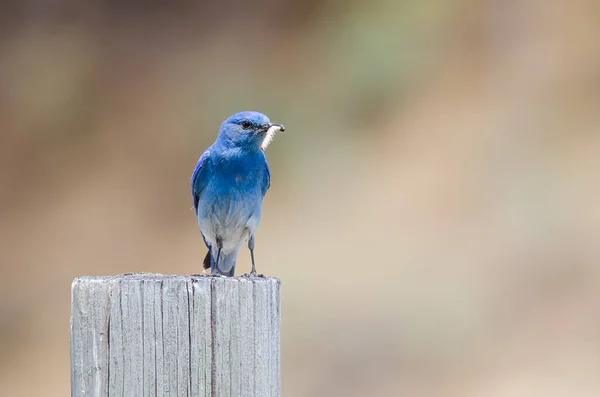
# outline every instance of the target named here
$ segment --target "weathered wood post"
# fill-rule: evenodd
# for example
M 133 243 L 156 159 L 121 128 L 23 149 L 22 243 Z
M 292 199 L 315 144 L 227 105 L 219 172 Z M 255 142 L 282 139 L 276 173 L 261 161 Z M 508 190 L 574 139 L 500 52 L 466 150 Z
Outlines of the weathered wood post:
M 269 277 L 240 277 L 182 276 L 151 274 L 132 274 L 101 277 L 81 277 L 73 280 L 71 303 L 71 397 L 96 396 L 113 396 L 236 397 L 241 396 L 280 397 L 280 280 Z

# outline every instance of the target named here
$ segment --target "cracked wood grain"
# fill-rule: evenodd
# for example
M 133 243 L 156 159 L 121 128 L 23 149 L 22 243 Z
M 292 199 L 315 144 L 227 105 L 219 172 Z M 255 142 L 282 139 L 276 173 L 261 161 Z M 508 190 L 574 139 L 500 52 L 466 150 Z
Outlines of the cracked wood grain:
M 132 274 L 128 275 L 77 278 L 73 281 L 71 303 L 71 397 L 137 396 L 152 397 L 166 396 L 221 397 L 280 397 L 280 282 L 277 278 L 241 277 L 233 278 L 202 276 L 182 276 L 151 274 Z

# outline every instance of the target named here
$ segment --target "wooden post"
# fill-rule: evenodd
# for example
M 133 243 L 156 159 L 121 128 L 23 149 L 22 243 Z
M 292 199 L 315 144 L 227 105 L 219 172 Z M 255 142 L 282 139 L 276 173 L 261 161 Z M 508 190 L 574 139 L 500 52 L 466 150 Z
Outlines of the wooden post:
M 100 396 L 246 397 L 280 397 L 280 281 L 276 278 L 246 277 L 179 276 L 152 274 L 132 274 L 101 277 L 81 277 L 73 280 L 71 303 L 71 397 Z

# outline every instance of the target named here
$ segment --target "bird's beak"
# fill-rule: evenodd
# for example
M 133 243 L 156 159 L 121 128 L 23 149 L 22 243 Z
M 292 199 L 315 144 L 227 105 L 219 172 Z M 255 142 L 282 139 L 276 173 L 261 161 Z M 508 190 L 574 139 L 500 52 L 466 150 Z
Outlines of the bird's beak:
M 285 126 L 281 124 L 272 123 L 268 123 L 266 126 L 266 129 L 267 131 L 273 127 L 275 127 L 280 131 L 282 132 L 285 131 Z
M 278 127 L 279 131 L 283 132 L 284 130 L 285 132 L 285 126 L 281 124 L 271 123 L 269 123 L 269 128 L 274 127 Z
M 285 127 L 281 124 L 270 123 L 266 124 L 265 123 L 266 130 L 264 138 L 260 146 L 262 150 L 266 150 L 266 149 L 274 138 L 277 133 L 280 132 L 285 131 Z

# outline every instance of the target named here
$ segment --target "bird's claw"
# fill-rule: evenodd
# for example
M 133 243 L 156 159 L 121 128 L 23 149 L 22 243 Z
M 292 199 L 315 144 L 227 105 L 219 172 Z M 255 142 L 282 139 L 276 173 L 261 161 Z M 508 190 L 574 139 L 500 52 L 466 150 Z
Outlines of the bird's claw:
M 266 277 L 262 274 L 259 274 L 255 272 L 249 272 L 251 273 L 246 273 L 240 276 L 243 277 L 249 278 L 254 277 L 262 278 Z

